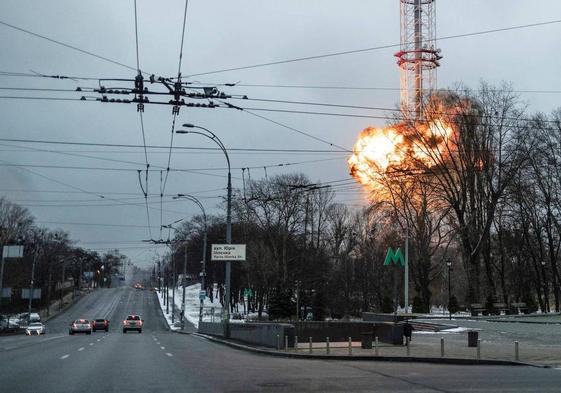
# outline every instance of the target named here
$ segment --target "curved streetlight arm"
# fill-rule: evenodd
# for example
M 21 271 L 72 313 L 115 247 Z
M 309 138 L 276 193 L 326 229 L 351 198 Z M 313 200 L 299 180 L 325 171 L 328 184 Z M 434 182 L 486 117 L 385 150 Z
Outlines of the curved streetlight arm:
M 220 139 L 211 131 L 203 127 L 188 123 L 182 125 L 187 128 L 198 128 L 206 132 L 181 130 L 177 130 L 176 133 L 183 134 L 191 133 L 201 135 L 212 140 L 220 147 L 226 158 L 228 166 L 227 200 L 226 229 L 226 243 L 230 245 L 232 241 L 231 228 L 231 203 L 232 193 L 230 160 L 226 148 Z M 229 321 L 231 293 L 231 261 L 226 261 L 225 276 L 226 291 L 225 304 L 225 321 Z
M 176 133 L 181 134 L 195 134 L 203 136 L 208 138 L 214 141 L 220 148 L 224 154 L 226 158 L 229 170 L 230 170 L 230 163 L 229 156 L 227 152 L 227 150 L 221 140 L 213 133 L 205 128 L 200 127 L 197 126 L 192 128 L 199 128 L 203 130 L 208 132 L 210 135 L 207 134 L 203 132 L 195 131 L 181 130 L 177 130 Z
M 207 239 L 207 235 L 208 229 L 206 212 L 203 205 L 198 198 L 188 194 L 179 194 L 172 199 L 186 199 L 196 204 L 201 210 L 203 215 L 204 225 L 203 250 L 202 260 L 201 279 L 201 291 L 206 290 L 205 280 L 206 272 L 206 259 Z M 199 321 L 202 321 L 203 310 L 204 304 L 204 298 L 200 296 Z M 185 285 L 183 281 L 182 311 L 184 312 L 185 308 Z M 184 274 L 186 274 L 187 255 L 185 253 L 184 270 Z M 183 325 L 183 321 L 182 319 L 182 327 Z
M 174 199 L 186 199 L 191 201 L 197 205 L 201 210 L 203 215 L 205 230 L 207 229 L 207 218 L 205 209 L 200 200 L 193 196 L 188 194 L 178 194 L 175 196 L 171 198 Z

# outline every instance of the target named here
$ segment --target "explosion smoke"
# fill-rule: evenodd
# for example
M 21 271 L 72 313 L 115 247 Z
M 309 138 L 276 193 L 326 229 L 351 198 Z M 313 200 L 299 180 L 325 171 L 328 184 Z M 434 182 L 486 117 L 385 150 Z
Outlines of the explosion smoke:
M 419 123 L 411 126 L 399 125 L 383 128 L 368 127 L 361 132 L 353 148 L 353 153 L 348 161 L 351 175 L 359 182 L 372 190 L 376 188 L 377 184 L 381 177 L 388 174 L 391 169 L 418 168 L 430 168 L 445 160 L 445 156 L 450 154 L 452 145 L 455 145 L 454 130 L 442 120 L 439 119 L 428 123 Z

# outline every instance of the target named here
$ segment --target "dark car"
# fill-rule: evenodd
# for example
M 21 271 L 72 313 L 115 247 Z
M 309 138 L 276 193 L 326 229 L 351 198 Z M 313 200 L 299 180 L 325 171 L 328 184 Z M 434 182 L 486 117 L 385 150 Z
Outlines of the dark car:
M 139 315 L 128 315 L 126 319 L 123 322 L 123 333 L 125 333 L 130 330 L 135 330 L 141 333 L 142 329 L 143 321 Z
M 109 321 L 106 319 L 96 319 L 92 321 L 92 331 L 103 330 L 106 332 L 108 332 L 109 326 Z
M 72 335 L 76 333 L 82 333 L 91 334 L 92 330 L 92 322 L 86 319 L 77 319 L 72 322 L 69 329 L 69 334 Z

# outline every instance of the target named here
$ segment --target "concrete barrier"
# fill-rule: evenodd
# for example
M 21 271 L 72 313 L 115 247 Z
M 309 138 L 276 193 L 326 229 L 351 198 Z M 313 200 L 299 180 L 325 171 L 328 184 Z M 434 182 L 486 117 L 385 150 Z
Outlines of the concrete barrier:
M 288 347 L 293 348 L 294 346 L 295 329 L 292 324 L 276 323 L 230 323 L 228 327 L 228 338 L 252 344 L 273 348 L 277 348 L 277 336 L 281 337 L 281 343 L 285 344 L 285 336 L 287 339 Z
M 362 312 L 362 320 L 369 322 L 393 322 L 397 320 L 397 322 L 403 321 L 409 319 L 413 319 L 416 317 L 412 315 L 399 315 L 379 313 L 369 312 Z
M 231 323 L 227 324 L 208 322 L 199 322 L 198 333 L 219 337 L 222 337 L 247 343 L 267 347 L 276 348 L 280 346 L 282 348 L 285 344 L 285 340 L 290 348 L 294 348 L 295 333 L 295 329 L 292 324 L 276 323 Z
M 214 336 L 223 337 L 227 337 L 226 334 L 226 327 L 225 325 L 221 323 L 211 322 L 199 322 L 198 331 L 200 333 Z
M 315 341 L 324 342 L 326 337 L 330 337 L 331 342 L 346 342 L 350 336 L 353 341 L 361 341 L 361 333 L 372 333 L 373 339 L 377 336 L 380 342 L 396 345 L 403 345 L 403 325 L 388 322 L 336 321 L 300 321 L 298 322 L 291 322 L 296 328 L 296 335 L 302 337 L 310 337 Z

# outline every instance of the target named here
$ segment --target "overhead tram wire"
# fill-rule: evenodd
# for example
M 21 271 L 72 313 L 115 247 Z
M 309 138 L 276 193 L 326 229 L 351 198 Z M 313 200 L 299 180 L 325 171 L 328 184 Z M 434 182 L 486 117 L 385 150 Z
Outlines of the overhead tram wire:
M 107 143 L 85 142 L 62 141 L 38 139 L 6 138 L 0 138 L 0 141 L 27 143 L 64 145 L 79 146 L 102 147 L 129 148 L 143 148 L 143 145 L 127 144 L 115 144 Z M 265 148 L 237 148 L 229 147 L 228 151 L 245 152 L 263 152 L 290 153 L 294 152 L 299 153 L 319 153 L 323 154 L 332 153 L 348 153 L 347 151 L 320 149 L 287 149 Z M 177 146 L 173 149 L 180 150 L 185 150 L 189 151 L 193 150 L 204 151 L 220 151 L 220 149 L 215 147 L 203 147 Z M 169 146 L 157 145 L 147 145 L 147 148 L 156 149 L 167 149 Z
M 187 13 L 189 1 L 185 0 L 184 14 L 183 19 L 180 48 L 178 64 L 177 81 L 175 88 L 177 90 L 181 88 L 181 72 L 183 52 L 186 24 Z M 176 119 L 178 115 L 179 111 L 179 107 L 174 107 L 173 113 L 173 117 L 171 129 L 170 144 L 165 179 L 163 185 L 162 191 L 162 195 L 165 191 L 168 179 L 171 160 L 172 151 L 174 139 Z
M 32 150 L 33 151 L 49 153 L 65 155 L 76 157 L 94 159 L 105 161 L 123 163 L 133 165 L 144 165 L 144 164 L 137 162 L 113 159 L 109 158 L 99 157 L 87 155 L 76 153 L 70 153 L 54 151 L 52 150 L 21 146 L 22 149 Z M 204 176 L 223 177 L 227 177 L 224 175 L 207 173 L 203 172 L 208 169 L 203 167 L 202 171 L 197 170 L 185 169 L 177 169 L 177 171 L 183 172 L 187 172 Z M 113 171 L 132 171 L 136 172 L 139 170 L 135 168 L 114 168 L 116 169 L 108 168 L 103 168 L 87 167 L 81 168 L 75 167 L 75 169 L 93 169 Z M 163 167 L 157 166 L 153 166 L 154 169 L 148 169 L 147 172 L 158 171 L 157 167 L 158 168 L 163 169 Z M 12 145 L 4 144 L 0 143 L 0 146 L 16 146 Z M 13 164 L 12 166 L 23 166 L 21 165 Z M 57 166 L 61 169 L 66 169 L 59 166 Z M 53 164 L 52 168 L 57 168 Z M 32 167 L 32 164 L 27 166 Z
M 81 166 L 71 165 L 43 164 L 30 164 L 8 163 L 0 163 L 0 166 L 7 167 L 36 168 L 62 169 L 75 170 L 107 171 L 110 172 L 138 172 L 138 169 L 132 168 L 106 167 Z M 323 162 L 345 159 L 348 157 L 333 157 L 314 160 L 308 160 L 297 162 L 288 162 L 273 164 L 246 166 L 244 167 L 232 167 L 231 169 L 233 170 L 273 168 L 278 168 Z M 176 172 L 180 172 L 195 173 L 215 171 L 225 171 L 224 167 L 216 168 L 206 168 L 173 168 L 169 171 Z M 150 169 L 151 172 L 163 172 L 162 170 L 154 169 Z M 162 190 L 161 196 L 165 195 Z
M 55 183 L 82 193 L 90 195 L 94 195 L 102 200 L 106 200 L 116 202 L 120 206 L 136 206 L 143 207 L 143 204 L 131 203 L 123 203 L 116 199 L 109 197 L 106 195 L 87 190 L 53 178 L 33 170 L 28 168 L 17 168 L 24 171 L 25 171 L 34 175 Z M 0 159 L 0 162 L 6 164 L 11 164 L 8 162 Z M 147 202 L 146 204 L 146 209 L 149 209 Z M 179 213 L 172 211 L 168 211 L 174 213 Z
M 351 54 L 368 52 L 377 50 L 399 48 L 402 44 L 391 44 L 359 49 L 336 52 L 289 59 L 249 65 L 243 66 L 226 68 L 217 70 L 195 73 L 187 76 L 190 77 L 206 75 L 257 68 L 283 64 L 299 62 L 319 59 L 339 56 Z M 528 28 L 561 23 L 561 19 L 547 21 L 521 25 L 516 25 L 503 28 L 499 28 L 467 33 L 458 34 L 439 37 L 434 40 L 440 41 L 496 33 L 501 32 Z
M 138 170 L 138 178 L 140 185 L 140 187 L 144 195 L 149 236 L 152 238 L 152 234 L 150 220 L 150 214 L 148 204 L 148 196 L 149 190 L 148 185 L 150 163 L 149 165 L 146 143 L 145 129 L 144 125 L 143 116 L 142 88 L 140 85 L 140 102 L 137 106 L 137 111 L 139 115 L 143 144 L 144 148 L 146 169 L 144 186 L 142 185 L 141 172 Z M 142 73 L 140 68 L 139 53 L 138 25 L 137 4 L 137 0 L 134 0 L 134 16 L 135 38 L 136 66 L 137 75 L 135 85 L 142 82 Z
M 271 84 L 260 84 L 238 83 L 226 83 L 222 82 L 218 83 L 206 83 L 200 82 L 199 85 L 208 85 L 232 87 L 248 87 L 271 88 L 302 89 L 346 90 L 381 91 L 398 91 L 405 90 L 398 87 L 355 86 L 341 86 L 319 85 L 293 85 Z M 489 91 L 498 92 L 508 91 L 514 93 L 533 93 L 556 94 L 561 94 L 561 90 L 529 89 L 514 89 L 510 90 L 504 89 L 489 89 Z M 472 89 L 453 89 L 439 88 L 438 91 L 445 91 L 454 92 L 458 91 L 463 92 L 468 91 L 472 91 Z M 420 89 L 423 91 L 429 91 L 429 89 Z
M 248 101 L 278 103 L 290 105 L 303 105 L 329 107 L 351 109 L 359 109 L 389 112 L 400 113 L 402 109 L 387 107 L 379 107 L 339 104 L 302 101 L 283 100 L 275 99 L 230 97 L 233 99 Z M 347 113 L 337 113 L 323 112 L 305 111 L 289 110 L 270 108 L 245 108 L 229 105 L 223 102 L 230 109 L 250 110 L 302 114 L 306 114 L 332 116 L 354 117 L 365 118 L 371 118 L 391 120 L 395 120 L 394 118 L 381 115 L 367 115 Z M 0 96 L 0 98 L 21 99 L 35 99 L 77 101 L 85 101 L 77 98 L 37 97 L 7 96 Z M 511 118 L 505 117 L 504 120 L 511 120 L 532 121 L 532 119 L 524 118 Z M 9 88 L 0 87 L 0 89 L 35 90 L 41 91 L 46 89 Z M 432 112 L 432 114 L 447 115 L 455 115 L 448 112 Z M 75 92 L 77 90 L 51 89 L 46 90 Z M 542 120 L 542 122 L 556 124 L 555 120 Z M 546 92 L 555 93 L 561 93 L 561 90 L 557 91 L 550 90 Z M 476 117 L 484 118 L 489 116 L 483 115 L 477 115 Z M 449 91 L 462 91 L 460 90 L 446 90 Z M 524 90 L 529 93 L 532 90 Z M 514 89 L 508 91 L 516 92 Z M 502 90 L 494 90 L 497 91 L 504 91 Z
M 8 188 L 6 189 L 0 189 L 0 192 L 30 193 L 41 193 L 48 194 L 46 193 L 59 194 L 82 194 L 82 191 L 54 190 L 30 189 L 14 189 Z M 107 191 L 99 192 L 100 195 L 112 195 L 135 196 L 139 193 L 127 192 Z M 216 188 L 218 189 L 201 190 L 187 192 L 192 195 L 197 195 L 212 192 L 224 191 L 225 188 Z M 165 194 L 170 197 L 176 196 L 176 194 Z M 143 197 L 139 197 L 139 199 L 143 199 Z
M 400 121 L 396 116 L 380 115 L 356 114 L 347 113 L 288 110 L 268 108 L 239 107 L 225 102 L 221 102 L 226 106 L 215 106 L 215 108 L 224 109 L 235 109 L 249 113 L 249 111 L 258 111 L 276 113 L 301 114 L 350 118 L 376 119 L 394 121 Z M 265 117 L 252 113 L 252 115 L 274 123 L 283 127 L 302 134 L 316 140 L 344 150 L 349 153 L 350 150 L 327 141 L 313 135 Z M 94 102 L 99 102 L 96 100 L 86 100 L 75 98 L 34 97 L 10 96 L 0 96 L 0 99 L 15 99 L 38 100 Z M 465 115 L 464 117 L 482 118 L 491 119 L 495 116 L 484 115 Z M 171 105 L 166 102 L 154 102 L 152 101 L 144 104 L 157 105 Z M 517 118 L 518 121 L 532 121 L 532 119 Z M 555 121 L 549 120 L 544 120 L 543 123 L 556 123 Z M 509 126 L 512 128 L 523 128 L 520 126 Z M 388 109 L 388 111 L 400 111 L 397 109 Z M 555 128 L 545 128 L 548 130 L 555 131 Z M 457 120 L 454 124 L 459 124 L 462 122 Z M 487 123 L 481 123 L 482 126 Z
M 385 87 L 367 86 L 363 87 L 357 86 L 301 85 L 256 84 L 234 83 L 201 83 L 196 85 L 207 86 L 248 87 L 273 88 L 302 89 L 346 90 L 387 91 L 401 91 L 402 89 L 398 87 Z M 493 92 L 529 93 L 536 94 L 561 94 L 561 90 L 533 89 L 488 89 Z M 35 88 L 31 87 L 0 87 L 0 90 L 23 91 L 38 91 L 61 92 L 76 92 L 76 89 Z M 22 76 L 52 78 L 55 76 L 22 73 L 18 75 L 17 73 L 9 73 L 4 71 L 0 71 L 0 77 L 7 76 Z M 66 76 L 59 76 L 59 78 L 68 79 L 76 79 L 97 81 L 102 80 L 116 80 L 116 78 L 100 78 L 88 77 Z M 439 88 L 438 91 L 461 92 L 471 91 L 474 89 L 457 89 Z M 91 92 L 98 88 L 80 86 L 83 92 Z M 323 105 L 334 106 L 330 104 L 305 103 L 312 105 Z M 123 79 L 121 81 L 134 82 L 134 79 Z M 259 99 L 249 98 L 247 100 L 259 101 Z M 238 97 L 232 97 L 232 99 L 243 99 Z M 161 83 L 155 79 L 153 83 Z M 297 103 L 288 100 L 287 103 Z M 346 107 L 345 105 L 337 105 L 335 106 Z M 282 102 L 275 100 L 270 100 L 273 102 Z M 370 109 L 370 107 L 364 107 L 364 109 Z M 421 89 L 427 92 L 428 89 Z
M 309 133 L 269 118 L 252 112 L 248 109 L 239 107 L 235 107 L 235 109 L 241 110 L 244 112 L 261 119 L 279 126 L 290 130 L 320 142 L 339 149 L 346 152 L 351 152 L 351 151 L 341 146 Z M 255 110 L 252 107 L 251 110 Z M 230 103 L 226 105 L 231 105 Z
M 0 24 L 5 26 L 27 34 L 46 40 L 50 42 L 73 50 L 96 58 L 131 70 L 135 70 L 135 68 L 123 63 L 119 62 L 89 51 L 80 48 L 48 37 L 34 32 L 14 25 L 8 23 L 0 20 Z

